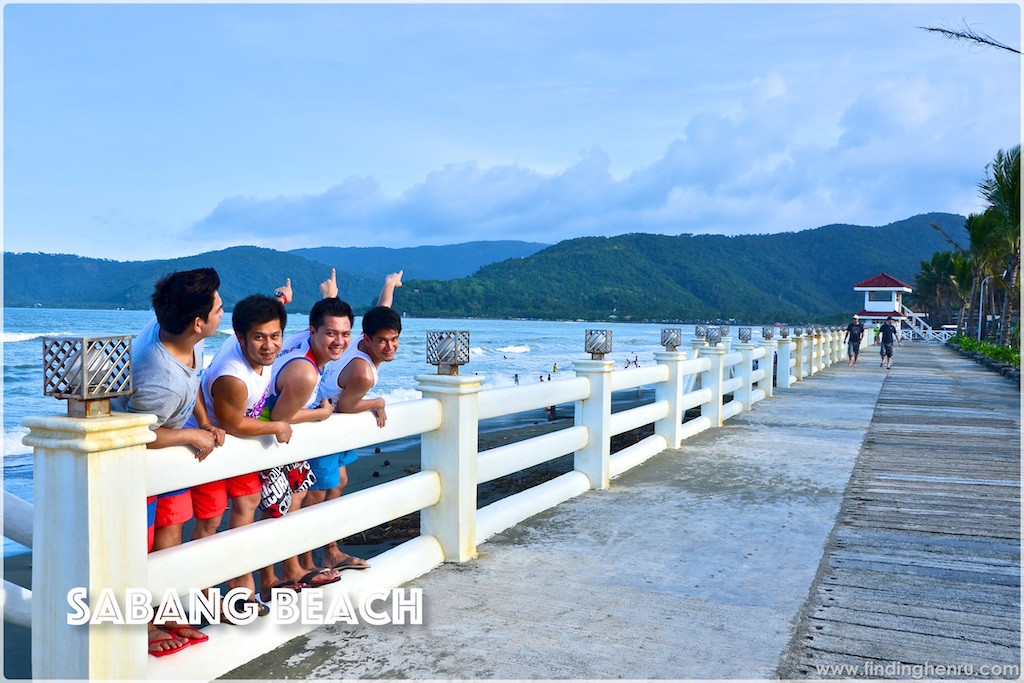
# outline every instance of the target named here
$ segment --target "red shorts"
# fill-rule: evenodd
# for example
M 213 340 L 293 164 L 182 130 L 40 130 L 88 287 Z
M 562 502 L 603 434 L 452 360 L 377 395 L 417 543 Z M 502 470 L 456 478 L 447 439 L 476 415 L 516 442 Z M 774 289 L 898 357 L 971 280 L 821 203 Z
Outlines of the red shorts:
M 258 473 L 254 472 L 200 485 L 192 488 L 191 493 L 193 508 L 196 518 L 202 520 L 211 519 L 223 513 L 227 507 L 228 499 L 261 493 L 261 483 Z
M 155 525 L 160 527 L 183 524 L 193 517 L 193 506 L 190 488 L 159 495 L 157 501 Z

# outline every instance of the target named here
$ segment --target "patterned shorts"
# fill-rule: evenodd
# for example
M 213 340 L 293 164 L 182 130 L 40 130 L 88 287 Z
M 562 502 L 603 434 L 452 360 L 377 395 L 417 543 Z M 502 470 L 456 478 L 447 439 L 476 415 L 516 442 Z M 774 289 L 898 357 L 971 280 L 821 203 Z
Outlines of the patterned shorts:
M 292 503 L 292 493 L 307 491 L 316 481 L 316 477 L 312 472 L 307 461 L 300 462 L 259 472 L 261 484 L 261 500 L 257 510 L 267 512 L 273 517 L 281 517 L 289 511 Z

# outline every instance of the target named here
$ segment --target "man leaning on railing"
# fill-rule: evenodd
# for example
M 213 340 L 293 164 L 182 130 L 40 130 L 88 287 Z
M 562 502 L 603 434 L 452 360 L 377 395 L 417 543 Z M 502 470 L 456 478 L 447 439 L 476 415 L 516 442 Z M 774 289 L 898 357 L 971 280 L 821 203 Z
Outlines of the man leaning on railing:
M 138 335 L 134 344 L 133 373 L 134 393 L 114 405 L 122 411 L 155 414 L 158 420 L 151 426 L 157 439 L 146 446 L 154 449 L 180 445 L 192 448 L 201 461 L 224 442 L 224 430 L 211 425 L 200 390 L 204 340 L 216 334 L 224 312 L 222 301 L 218 292 L 220 281 L 217 273 L 212 267 L 173 273 L 157 281 L 151 298 L 156 317 Z M 182 527 L 192 516 L 192 502 L 189 488 L 146 498 L 149 529 L 148 547 L 150 551 L 173 547 L 182 543 Z M 148 624 L 149 654 L 158 657 L 172 654 L 192 644 L 207 641 L 208 636 L 186 624 L 170 622 L 159 628 L 153 623 Z M 195 428 L 185 428 L 190 417 L 195 423 Z

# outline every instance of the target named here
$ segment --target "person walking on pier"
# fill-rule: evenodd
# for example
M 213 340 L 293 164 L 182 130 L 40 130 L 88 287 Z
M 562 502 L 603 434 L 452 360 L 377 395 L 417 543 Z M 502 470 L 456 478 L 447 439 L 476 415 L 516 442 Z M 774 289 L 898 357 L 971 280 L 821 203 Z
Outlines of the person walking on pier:
M 893 317 L 889 316 L 884 324 L 882 324 L 880 329 L 881 347 L 881 354 L 882 360 L 880 367 L 885 366 L 887 370 L 891 368 L 894 342 L 902 348 L 902 344 L 898 336 L 898 332 L 893 323 Z
M 349 344 L 339 359 L 328 364 L 325 368 L 317 389 L 319 398 L 333 401 L 335 412 L 346 413 L 373 412 L 378 427 L 384 427 L 387 418 L 384 398 L 365 399 L 366 394 L 376 386 L 380 364 L 394 360 L 397 352 L 402 325 L 400 314 L 391 308 L 395 289 L 402 286 L 402 270 L 387 276 L 376 306 L 362 317 L 363 338 L 355 344 Z M 347 466 L 358 458 L 354 450 L 311 459 L 310 464 L 317 480 L 306 494 L 304 507 L 340 497 L 348 481 Z M 366 560 L 343 553 L 335 542 L 323 547 L 323 562 L 325 566 L 338 569 L 364 569 L 370 567 Z
M 170 273 L 156 283 L 151 297 L 155 318 L 145 326 L 133 342 L 132 374 L 134 393 L 114 401 L 114 408 L 126 412 L 154 414 L 158 420 L 150 427 L 157 438 L 146 447 L 154 449 L 183 445 L 193 449 L 197 458 L 203 461 L 216 447 L 224 444 L 224 431 L 211 424 L 200 391 L 203 355 L 203 341 L 216 333 L 225 310 L 219 293 L 220 281 L 218 273 L 212 267 Z M 150 552 L 181 545 L 183 524 L 192 518 L 192 503 L 189 488 L 147 498 L 148 548 Z M 159 628 L 151 622 L 148 626 L 149 653 L 158 657 L 173 653 L 191 644 L 208 640 L 208 636 L 184 623 L 166 622 Z M 185 428 L 190 416 L 197 422 L 195 428 Z
M 851 323 L 847 326 L 844 341 L 848 347 L 848 367 L 856 366 L 859 354 L 860 344 L 864 334 L 864 326 L 860 322 L 859 315 L 855 314 Z

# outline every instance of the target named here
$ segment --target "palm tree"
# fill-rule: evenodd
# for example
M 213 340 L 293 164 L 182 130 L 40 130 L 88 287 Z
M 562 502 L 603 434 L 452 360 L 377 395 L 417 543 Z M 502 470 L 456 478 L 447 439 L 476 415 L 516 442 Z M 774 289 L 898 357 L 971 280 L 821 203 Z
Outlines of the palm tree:
M 914 301 L 927 309 L 933 327 L 941 326 L 948 321 L 950 308 L 958 301 L 958 292 L 954 279 L 953 252 L 935 252 L 929 260 L 920 262 L 920 272 L 915 278 Z
M 1000 340 L 1004 345 L 1008 342 L 1013 311 L 1016 310 L 1019 318 L 1019 292 L 1018 281 L 1020 269 L 1020 144 L 1005 152 L 1000 149 L 992 163 L 987 166 L 985 180 L 979 184 L 982 195 L 989 204 L 987 212 L 992 212 L 997 219 L 997 227 L 993 237 L 999 246 L 993 245 L 1003 254 L 998 265 L 1005 266 L 1000 281 L 1004 293 L 1001 319 L 1002 323 Z
M 967 334 L 970 322 L 968 314 L 969 305 L 973 297 L 975 280 L 973 276 L 974 266 L 969 255 L 963 252 L 954 252 L 951 257 L 952 265 L 951 279 L 961 302 L 961 306 L 957 324 L 957 334 Z

